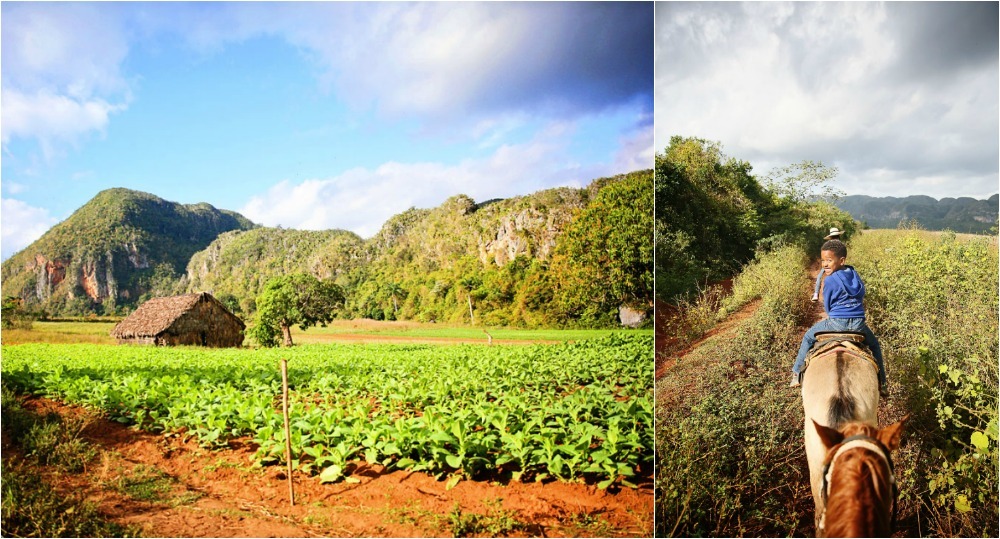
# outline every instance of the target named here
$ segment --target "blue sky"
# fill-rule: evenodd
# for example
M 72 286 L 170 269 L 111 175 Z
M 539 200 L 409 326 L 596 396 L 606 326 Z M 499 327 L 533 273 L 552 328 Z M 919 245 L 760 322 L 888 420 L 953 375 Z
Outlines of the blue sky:
M 998 164 L 1000 160 L 1000 52 L 997 2 L 657 2 L 655 9 L 655 134 L 657 151 L 663 151 L 672 135 L 693 136 L 720 142 L 726 155 L 751 162 L 759 177 L 778 167 L 807 160 L 820 161 L 839 170 L 835 187 L 848 194 L 878 196 L 987 197 L 998 192 Z
M 555 186 L 584 186 L 592 179 L 653 166 L 653 8 L 651 3 L 111 3 L 2 3 L 2 177 L 2 255 L 6 260 L 105 188 L 128 187 L 182 203 L 207 202 L 219 208 L 235 210 L 264 225 L 311 229 L 344 228 L 368 237 L 389 217 L 410 207 L 432 207 L 461 192 L 479 200 L 525 194 Z

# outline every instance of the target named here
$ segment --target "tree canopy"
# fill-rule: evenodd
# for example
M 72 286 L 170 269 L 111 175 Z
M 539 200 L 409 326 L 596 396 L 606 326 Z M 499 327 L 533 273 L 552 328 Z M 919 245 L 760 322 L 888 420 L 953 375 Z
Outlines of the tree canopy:
M 567 228 L 557 249 L 552 265 L 552 271 L 559 284 L 557 289 L 558 307 L 567 318 L 575 318 L 587 325 L 605 325 L 615 322 L 619 307 L 627 306 L 650 315 L 652 311 L 653 287 L 653 243 L 651 239 L 653 227 L 653 177 L 652 170 L 627 174 L 622 180 L 603 187 L 592 202 Z
M 734 274 L 758 253 L 787 244 L 799 244 L 812 251 L 818 248 L 831 226 L 846 231 L 845 239 L 858 228 L 850 215 L 826 201 L 837 194 L 829 185 L 838 171 L 817 162 L 807 161 L 775 169 L 766 176 L 766 186 L 759 182 L 748 162 L 725 156 L 719 144 L 698 138 L 674 136 L 665 151 L 655 156 L 656 242 L 656 295 L 666 302 L 682 296 L 708 281 L 721 280 Z
M 336 309 L 342 305 L 344 298 L 340 287 L 330 281 L 323 281 L 303 272 L 275 278 L 268 282 L 256 301 L 257 311 L 254 324 L 247 333 L 263 346 L 276 346 L 280 334 L 286 347 L 293 345 L 290 330 L 291 326 L 298 325 L 303 330 L 318 324 L 323 326 L 334 319 Z

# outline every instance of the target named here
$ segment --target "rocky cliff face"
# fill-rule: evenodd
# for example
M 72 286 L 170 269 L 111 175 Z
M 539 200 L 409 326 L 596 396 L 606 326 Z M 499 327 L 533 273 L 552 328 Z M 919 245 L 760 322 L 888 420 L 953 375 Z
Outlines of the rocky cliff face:
M 492 201 L 484 205 L 473 218 L 479 220 L 479 227 L 483 232 L 476 237 L 480 263 L 503 266 L 518 256 L 526 256 L 544 261 L 548 260 L 555 249 L 557 238 L 576 214 L 587 205 L 588 191 L 578 189 L 560 188 L 502 201 Z
M 479 257 L 483 264 L 493 263 L 498 266 L 503 266 L 518 256 L 525 256 L 542 260 L 548 260 L 556 245 L 556 239 L 565 226 L 572 218 L 572 212 L 567 208 L 559 208 L 544 212 L 534 208 L 529 208 L 504 217 L 500 222 L 494 234 L 486 238 L 480 238 L 478 243 Z

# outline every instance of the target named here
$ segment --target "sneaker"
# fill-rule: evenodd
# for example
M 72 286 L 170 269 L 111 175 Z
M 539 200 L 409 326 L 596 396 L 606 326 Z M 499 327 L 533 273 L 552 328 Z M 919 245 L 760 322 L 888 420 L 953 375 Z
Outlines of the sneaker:
M 800 386 L 800 374 L 798 373 L 792 372 L 792 379 L 790 384 L 789 387 L 796 387 Z
M 879 388 L 879 394 L 881 398 L 886 399 L 889 397 L 889 392 L 887 386 L 888 385 L 881 385 Z
M 814 294 L 811 299 L 811 301 L 816 302 L 818 300 L 818 296 Z

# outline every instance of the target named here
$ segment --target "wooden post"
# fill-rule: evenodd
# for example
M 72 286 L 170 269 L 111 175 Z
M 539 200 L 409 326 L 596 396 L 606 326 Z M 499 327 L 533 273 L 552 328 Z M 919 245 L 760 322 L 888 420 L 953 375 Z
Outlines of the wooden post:
M 287 475 L 290 503 L 293 507 L 295 505 L 294 496 L 294 490 L 292 478 L 292 473 L 293 469 L 290 431 L 289 408 L 288 398 L 289 392 L 288 387 L 287 360 L 282 358 L 280 363 L 282 378 L 282 391 L 284 428 L 286 441 L 286 449 Z

